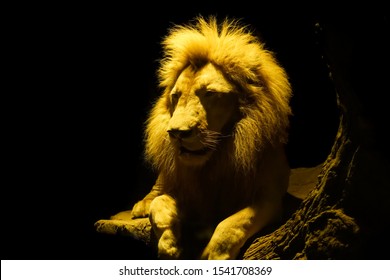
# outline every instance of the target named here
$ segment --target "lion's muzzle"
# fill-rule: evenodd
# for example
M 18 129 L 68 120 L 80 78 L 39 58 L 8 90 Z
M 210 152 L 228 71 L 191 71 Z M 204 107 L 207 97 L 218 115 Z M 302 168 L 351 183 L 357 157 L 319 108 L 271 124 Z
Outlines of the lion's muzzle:
M 204 140 L 200 131 L 198 127 L 199 122 L 188 110 L 183 110 L 180 108 L 174 112 L 169 124 L 167 131 L 168 134 L 172 143 L 176 148 L 178 152 L 179 159 L 184 163 L 190 165 L 202 165 L 207 159 L 211 151 L 210 148 L 204 145 L 205 140 Z
M 182 139 L 189 138 L 191 137 L 193 133 L 193 129 L 168 129 L 168 131 L 167 131 L 170 137 L 178 139 Z

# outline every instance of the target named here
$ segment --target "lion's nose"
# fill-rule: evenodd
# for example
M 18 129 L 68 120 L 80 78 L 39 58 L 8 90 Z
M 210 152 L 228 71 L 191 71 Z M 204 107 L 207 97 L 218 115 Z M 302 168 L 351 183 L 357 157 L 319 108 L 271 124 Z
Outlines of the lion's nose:
M 192 130 L 190 129 L 169 129 L 168 132 L 170 136 L 170 137 L 182 139 L 191 137 L 192 133 Z

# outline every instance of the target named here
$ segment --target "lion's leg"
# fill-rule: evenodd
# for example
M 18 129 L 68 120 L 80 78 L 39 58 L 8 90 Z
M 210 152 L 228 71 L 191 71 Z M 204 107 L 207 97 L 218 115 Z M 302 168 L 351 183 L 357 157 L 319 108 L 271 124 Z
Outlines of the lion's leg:
M 159 258 L 164 259 L 175 259 L 179 258 L 181 251 L 178 244 L 180 232 L 179 231 L 179 222 L 178 213 L 177 209 L 176 202 L 171 196 L 167 195 L 162 195 L 155 198 L 152 202 L 150 206 L 150 213 L 149 218 L 158 241 L 158 252 Z
M 140 218 L 149 216 L 151 202 L 157 197 L 162 194 L 163 189 L 163 185 L 161 183 L 161 176 L 159 176 L 156 181 L 156 182 L 150 192 L 141 200 L 134 204 L 133 208 L 132 209 L 132 218 Z
M 268 202 L 264 202 L 261 206 L 249 207 L 243 209 L 230 216 L 218 224 L 208 244 L 204 250 L 201 257 L 203 259 L 235 259 L 238 255 L 242 247 L 250 237 L 280 216 L 281 210 L 281 205 Z

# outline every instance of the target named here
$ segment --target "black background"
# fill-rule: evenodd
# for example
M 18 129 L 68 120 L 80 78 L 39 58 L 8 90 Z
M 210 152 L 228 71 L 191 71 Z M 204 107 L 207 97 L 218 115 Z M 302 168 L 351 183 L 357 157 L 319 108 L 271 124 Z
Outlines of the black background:
M 147 3 L 120 5 L 101 3 L 79 5 L 19 7 L 13 11 L 15 15 L 8 25 L 13 28 L 9 42 L 11 63 L 9 70 L 12 87 L 8 92 L 13 101 L 9 103 L 11 132 L 7 134 L 10 144 L 7 149 L 11 156 L 6 165 L 2 199 L 3 217 L 1 259 L 133 259 L 154 258 L 153 253 L 149 252 L 138 242 L 121 237 L 105 236 L 95 232 L 94 222 L 129 208 L 149 190 L 155 177 L 143 161 L 142 131 L 147 112 L 158 93 L 155 74 L 161 54 L 160 41 L 173 23 L 186 23 L 195 16 L 213 14 L 222 18 L 226 16 L 240 18 L 246 23 L 252 25 L 266 43 L 266 47 L 273 51 L 290 76 L 294 94 L 291 104 L 295 113 L 291 120 L 290 139 L 287 150 L 292 168 L 313 166 L 323 162 L 330 151 L 338 125 L 338 113 L 335 90 L 329 76 L 315 24 L 332 18 L 337 8 L 318 5 L 292 10 L 288 7 L 276 5 L 263 7 L 261 2 L 255 3 L 217 4 L 211 1 L 207 4 L 184 3 L 178 4 L 169 3 L 159 4 Z M 365 10 L 364 22 L 383 17 L 381 9 Z M 354 11 L 339 13 L 348 20 Z M 331 11 L 324 12 L 324 6 Z

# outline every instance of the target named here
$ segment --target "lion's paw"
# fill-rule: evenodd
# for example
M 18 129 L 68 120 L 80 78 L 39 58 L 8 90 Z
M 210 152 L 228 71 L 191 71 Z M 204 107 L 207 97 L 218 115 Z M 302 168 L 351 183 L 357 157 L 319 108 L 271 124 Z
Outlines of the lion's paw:
M 222 246 L 208 246 L 203 252 L 201 258 L 201 259 L 208 260 L 231 260 L 236 258 L 237 254 L 238 253 L 228 250 Z
M 161 236 L 158 242 L 158 255 L 160 259 L 179 259 L 181 254 L 181 251 L 178 245 L 177 239 L 176 238 L 171 230 L 165 230 L 163 234 Z
M 241 247 L 237 241 L 235 236 L 230 236 L 225 234 L 221 235 L 217 234 L 214 234 L 210 241 L 204 250 L 201 256 L 201 259 L 216 260 L 228 260 L 235 259 L 238 255 L 240 251 L 240 247 Z
M 152 201 L 153 200 L 147 199 L 145 199 L 138 202 L 133 206 L 132 213 L 132 218 L 139 218 L 148 217 L 149 215 L 150 205 Z

